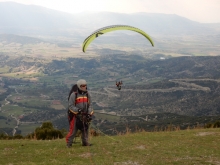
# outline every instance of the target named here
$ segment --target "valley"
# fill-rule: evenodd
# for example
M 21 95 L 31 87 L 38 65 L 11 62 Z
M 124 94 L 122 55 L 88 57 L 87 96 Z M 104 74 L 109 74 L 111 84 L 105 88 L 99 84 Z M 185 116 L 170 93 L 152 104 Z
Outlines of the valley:
M 96 113 L 92 126 L 105 132 L 106 129 L 108 134 L 114 134 L 114 128 L 120 131 L 124 131 L 127 124 L 133 131 L 135 125 L 147 130 L 153 130 L 157 127 L 165 127 L 171 123 L 175 127 L 182 125 L 182 129 L 198 126 L 204 127 L 205 124 L 219 120 L 220 111 L 219 102 L 220 70 L 219 66 L 220 60 L 219 56 L 201 57 L 170 57 L 167 59 L 153 59 L 138 55 L 125 55 L 124 53 L 115 55 L 106 55 L 90 58 L 67 58 L 59 59 L 47 58 L 43 61 L 41 57 L 10 56 L 1 54 L 1 70 L 0 74 L 1 78 L 1 106 L 0 117 L 1 131 L 10 134 L 16 133 L 24 135 L 30 133 L 44 121 L 52 121 L 57 128 L 68 130 L 68 123 L 66 114 L 67 100 L 68 93 L 72 85 L 80 78 L 85 78 L 88 82 L 89 90 L 92 96 L 93 107 Z M 115 88 L 115 81 L 123 80 L 123 85 L 120 91 Z M 173 116 L 168 121 L 156 116 Z M 152 115 L 155 117 L 148 117 Z

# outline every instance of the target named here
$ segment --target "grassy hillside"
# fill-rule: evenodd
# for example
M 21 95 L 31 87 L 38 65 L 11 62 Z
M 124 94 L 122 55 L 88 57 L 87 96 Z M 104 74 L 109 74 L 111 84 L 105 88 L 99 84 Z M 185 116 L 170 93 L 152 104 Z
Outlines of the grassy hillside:
M 51 164 L 56 165 L 70 165 L 68 164 L 76 165 L 87 164 L 110 165 L 134 165 L 157 164 L 201 164 L 209 164 L 216 165 L 220 163 L 220 139 L 218 138 L 220 134 L 220 129 L 193 129 L 193 130 L 157 132 L 140 132 L 132 134 L 128 132 L 126 135 L 90 137 L 90 142 L 94 145 L 90 147 L 82 147 L 80 143 L 80 139 L 78 138 L 72 148 L 66 148 L 64 139 L 48 141 L 26 140 L 1 140 L 0 147 L 0 165 L 47 165 Z

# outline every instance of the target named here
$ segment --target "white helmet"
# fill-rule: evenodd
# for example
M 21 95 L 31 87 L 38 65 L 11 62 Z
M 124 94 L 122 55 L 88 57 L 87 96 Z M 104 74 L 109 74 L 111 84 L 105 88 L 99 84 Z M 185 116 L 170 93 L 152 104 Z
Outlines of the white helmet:
M 87 90 L 87 88 L 83 89 L 82 90 L 81 85 L 87 85 L 87 84 L 86 80 L 82 79 L 81 79 L 77 81 L 77 87 L 82 91 L 86 92 Z

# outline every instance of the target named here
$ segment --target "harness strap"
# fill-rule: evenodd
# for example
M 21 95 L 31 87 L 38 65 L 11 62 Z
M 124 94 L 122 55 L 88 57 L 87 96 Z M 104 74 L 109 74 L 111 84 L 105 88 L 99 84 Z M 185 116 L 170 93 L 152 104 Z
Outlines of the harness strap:
M 73 92 L 75 93 L 75 104 L 76 106 L 77 98 L 78 93 L 77 92 Z M 90 104 L 89 98 L 88 95 L 88 91 L 86 94 L 87 99 L 87 103 Z
M 73 92 L 75 93 L 75 107 L 77 102 L 77 97 L 78 93 L 77 92 Z M 88 96 L 88 91 L 86 94 L 88 106 L 90 105 L 89 97 Z M 72 114 L 77 115 L 79 113 L 77 112 L 72 111 L 74 110 L 69 109 L 69 112 L 74 113 Z

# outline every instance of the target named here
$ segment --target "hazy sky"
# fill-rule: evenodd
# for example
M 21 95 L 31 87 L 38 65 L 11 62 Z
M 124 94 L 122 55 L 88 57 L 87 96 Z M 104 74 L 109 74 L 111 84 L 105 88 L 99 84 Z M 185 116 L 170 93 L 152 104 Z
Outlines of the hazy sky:
M 146 12 L 155 13 L 159 13 L 176 14 L 187 18 L 196 21 L 206 23 L 220 23 L 220 0 L 0 0 L 0 2 L 7 1 L 11 1 L 26 4 L 30 4 L 37 5 L 49 8 L 66 12 L 71 13 L 77 13 L 87 11 L 96 11 L 94 12 L 103 11 L 107 11 L 125 13 Z

